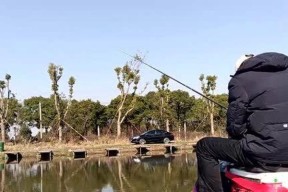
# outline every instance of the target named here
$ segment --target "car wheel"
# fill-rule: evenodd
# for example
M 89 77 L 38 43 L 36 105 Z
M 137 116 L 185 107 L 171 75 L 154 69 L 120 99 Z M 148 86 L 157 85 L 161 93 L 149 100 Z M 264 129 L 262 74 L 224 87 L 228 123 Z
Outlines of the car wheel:
M 146 140 L 144 139 L 140 139 L 139 141 L 139 145 L 140 144 L 142 145 L 146 143 Z
M 166 144 L 168 144 L 170 141 L 170 139 L 168 138 L 164 138 L 163 142 Z

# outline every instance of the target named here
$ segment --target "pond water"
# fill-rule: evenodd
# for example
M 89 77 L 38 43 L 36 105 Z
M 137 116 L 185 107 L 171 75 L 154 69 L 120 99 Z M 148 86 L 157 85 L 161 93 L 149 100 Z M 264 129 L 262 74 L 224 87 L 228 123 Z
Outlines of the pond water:
M 167 155 L 158 155 L 137 157 L 133 156 L 107 157 L 88 157 L 82 160 L 75 160 L 67 158 L 55 159 L 49 162 L 41 162 L 34 160 L 24 160 L 24 158 L 18 163 L 0 165 L 1 175 L 1 191 L 10 192 L 88 192 L 179 192 L 191 192 L 196 179 L 196 171 L 195 154 L 187 154 Z

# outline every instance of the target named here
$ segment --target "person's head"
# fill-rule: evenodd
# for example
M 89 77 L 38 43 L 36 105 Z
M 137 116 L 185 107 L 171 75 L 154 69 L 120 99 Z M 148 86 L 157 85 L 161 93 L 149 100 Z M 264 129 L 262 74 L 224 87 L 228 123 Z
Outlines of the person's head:
M 237 71 L 242 64 L 248 59 L 254 56 L 253 54 L 246 54 L 241 56 L 240 55 L 240 59 L 239 57 L 238 60 L 236 62 L 235 67 L 235 71 Z

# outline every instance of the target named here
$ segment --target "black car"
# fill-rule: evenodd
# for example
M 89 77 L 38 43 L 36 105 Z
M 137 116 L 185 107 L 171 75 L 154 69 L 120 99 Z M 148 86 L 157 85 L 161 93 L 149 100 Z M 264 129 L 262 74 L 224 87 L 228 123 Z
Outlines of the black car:
M 131 143 L 139 144 L 152 143 L 164 143 L 166 144 L 173 140 L 174 140 L 174 135 L 171 133 L 164 130 L 150 130 L 138 136 L 134 136 L 131 140 Z

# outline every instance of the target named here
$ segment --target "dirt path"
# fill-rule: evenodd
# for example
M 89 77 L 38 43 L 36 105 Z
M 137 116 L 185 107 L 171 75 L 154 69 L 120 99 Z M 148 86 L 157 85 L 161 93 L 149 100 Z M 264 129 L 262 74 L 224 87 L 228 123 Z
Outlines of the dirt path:
M 18 144 L 14 145 L 13 143 L 5 143 L 4 151 L 0 153 L 0 156 L 4 157 L 6 153 L 20 153 L 23 158 L 28 157 L 36 157 L 39 153 L 39 151 L 52 151 L 54 156 L 71 156 L 75 150 L 81 150 L 86 151 L 88 155 L 93 155 L 106 156 L 106 149 L 111 148 L 117 148 L 121 154 L 136 154 L 137 150 L 136 148 L 140 146 L 140 145 L 131 144 L 127 142 L 108 144 L 102 144 L 90 142 L 72 143 L 64 144 L 60 143 L 42 142 L 30 144 Z M 165 153 L 166 147 L 171 146 L 177 148 L 177 151 L 188 151 L 193 152 L 193 146 L 196 142 L 174 142 L 176 143 L 171 143 L 167 145 L 163 144 L 146 144 L 149 148 L 150 152 L 156 152 Z

